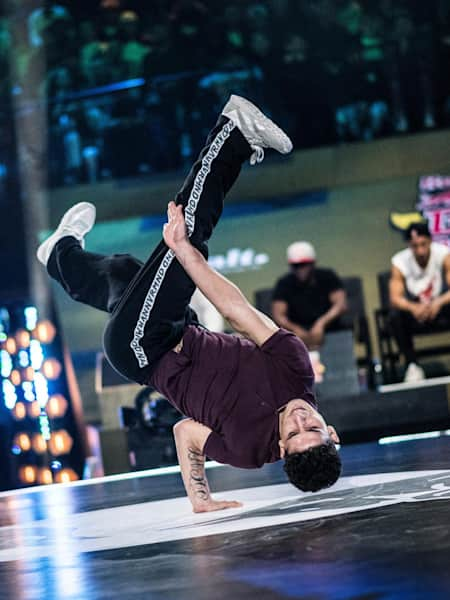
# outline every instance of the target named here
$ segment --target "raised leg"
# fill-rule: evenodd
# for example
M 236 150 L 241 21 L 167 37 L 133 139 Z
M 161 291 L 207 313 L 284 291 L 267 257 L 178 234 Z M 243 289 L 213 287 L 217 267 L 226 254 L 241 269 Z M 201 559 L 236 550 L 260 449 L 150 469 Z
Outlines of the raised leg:
M 106 328 L 104 336 L 104 347 L 109 360 L 116 369 L 130 379 L 141 382 L 147 381 L 158 359 L 180 341 L 185 328 L 194 318 L 188 304 L 196 287 L 176 259 L 172 251 L 162 241 L 139 272 L 117 306 Z M 252 149 L 233 121 L 221 116 L 209 136 L 199 158 L 192 168 L 182 188 L 175 198 L 176 203 L 184 205 L 187 229 L 192 243 L 207 257 L 207 242 L 222 213 L 224 198 L 238 176 L 242 165 L 252 154 Z
M 85 251 L 81 246 L 80 241 L 70 235 L 59 240 L 54 247 L 47 264 L 47 270 L 50 276 L 57 281 L 73 299 L 103 311 L 112 312 L 125 291 L 141 268 L 143 263 L 130 255 L 122 254 L 107 256 Z

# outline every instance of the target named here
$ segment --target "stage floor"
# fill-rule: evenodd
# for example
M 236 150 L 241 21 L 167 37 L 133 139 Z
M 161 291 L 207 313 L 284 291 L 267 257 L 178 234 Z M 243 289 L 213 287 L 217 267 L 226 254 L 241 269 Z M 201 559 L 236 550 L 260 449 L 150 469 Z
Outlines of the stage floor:
M 113 479 L 0 494 L 0 598 L 9 600 L 114 599 L 230 599 L 379 600 L 448 600 L 450 593 L 450 437 L 443 437 L 384 445 L 374 443 L 344 446 L 341 450 L 345 472 L 339 483 L 328 491 L 305 495 L 285 483 L 281 462 L 253 472 L 223 467 L 207 470 L 211 486 L 225 498 L 241 500 L 245 505 L 241 509 L 197 515 L 191 512 L 178 474 Z

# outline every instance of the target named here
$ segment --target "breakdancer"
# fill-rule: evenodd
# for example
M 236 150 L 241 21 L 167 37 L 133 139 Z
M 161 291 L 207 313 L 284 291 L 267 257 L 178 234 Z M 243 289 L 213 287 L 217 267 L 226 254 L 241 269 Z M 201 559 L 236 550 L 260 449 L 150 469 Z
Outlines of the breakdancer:
M 174 201 L 169 202 L 162 240 L 144 264 L 129 255 L 102 256 L 84 250 L 84 238 L 95 223 L 95 206 L 85 202 L 75 205 L 63 217 L 56 231 L 38 248 L 37 255 L 52 277 L 76 300 L 111 313 L 102 338 L 106 356 L 116 370 L 130 380 L 156 388 L 186 417 L 173 428 L 183 481 L 194 512 L 204 512 L 239 506 L 238 502 L 213 500 L 204 469 L 205 457 L 241 468 L 254 468 L 285 458 L 284 468 L 290 481 L 302 491 L 315 491 L 332 485 L 339 477 L 341 464 L 335 445 L 339 440 L 334 428 L 327 425 L 317 409 L 313 388 L 314 376 L 305 344 L 293 334 L 276 326 L 274 322 L 251 305 L 236 286 L 209 266 L 207 243 L 221 215 L 224 197 L 235 181 L 244 162 L 249 159 L 251 164 L 263 161 L 264 148 L 272 148 L 284 154 L 291 151 L 292 145 L 287 135 L 250 102 L 232 95 L 207 139 L 206 144 Z M 240 335 L 212 333 L 200 325 L 189 303 L 196 285 Z

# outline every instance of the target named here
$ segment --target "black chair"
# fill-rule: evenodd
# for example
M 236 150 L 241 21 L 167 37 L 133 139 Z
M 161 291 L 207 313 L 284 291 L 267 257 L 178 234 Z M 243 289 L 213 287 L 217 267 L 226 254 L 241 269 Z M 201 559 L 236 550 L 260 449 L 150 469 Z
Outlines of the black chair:
M 394 339 L 388 321 L 390 303 L 389 296 L 389 286 L 390 272 L 382 272 L 377 274 L 377 280 L 380 304 L 381 308 L 376 309 L 374 313 L 379 350 L 380 361 L 382 366 L 384 382 L 386 383 L 396 381 L 398 377 L 397 368 L 399 357 L 398 351 L 396 351 L 394 344 Z
M 363 366 L 367 368 L 368 380 L 369 385 L 373 385 L 372 372 L 372 348 L 367 316 L 365 310 L 364 293 L 361 277 L 352 276 L 342 278 L 343 285 L 346 292 L 348 305 L 348 311 L 341 318 L 342 329 L 352 329 L 354 333 L 354 340 L 358 343 L 362 344 L 364 348 L 364 354 L 362 358 L 358 358 L 358 365 Z M 265 314 L 272 318 L 271 309 L 273 288 L 266 288 L 255 291 L 255 306 Z
M 380 304 L 380 308 L 375 310 L 375 319 L 381 364 L 383 369 L 385 382 L 393 382 L 398 381 L 399 377 L 399 369 L 398 369 L 400 356 L 396 346 L 395 341 L 389 322 L 389 312 L 390 308 L 389 289 L 390 271 L 378 273 L 377 278 Z M 421 348 L 416 348 L 417 358 L 449 354 L 450 352 L 450 345 L 448 342 L 440 343 L 436 343 L 436 340 L 432 340 L 431 344 Z M 414 337 L 418 337 L 431 336 L 437 333 L 436 326 L 424 327 L 422 326 L 414 333 Z M 450 331 L 450 323 L 448 327 L 444 327 L 441 332 Z

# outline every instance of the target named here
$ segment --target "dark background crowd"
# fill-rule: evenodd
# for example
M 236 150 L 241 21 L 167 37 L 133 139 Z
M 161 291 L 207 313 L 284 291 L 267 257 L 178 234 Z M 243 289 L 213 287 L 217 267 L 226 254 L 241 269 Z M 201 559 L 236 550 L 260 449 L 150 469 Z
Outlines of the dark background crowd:
M 44 101 L 48 108 L 48 169 L 50 185 L 68 185 L 78 182 L 154 173 L 180 168 L 190 163 L 230 91 L 248 96 L 272 113 L 289 132 L 297 148 L 306 148 L 450 126 L 450 0 L 269 0 L 265 1 L 231 0 L 226 2 L 193 0 L 87 0 L 48 2 L 10 0 L 3 3 L 0 24 L 0 60 L 3 140 L 0 149 L 8 147 L 8 98 L 13 97 L 15 110 L 22 99 L 30 109 Z M 7 168 L 7 161 L 0 156 L 0 171 Z

